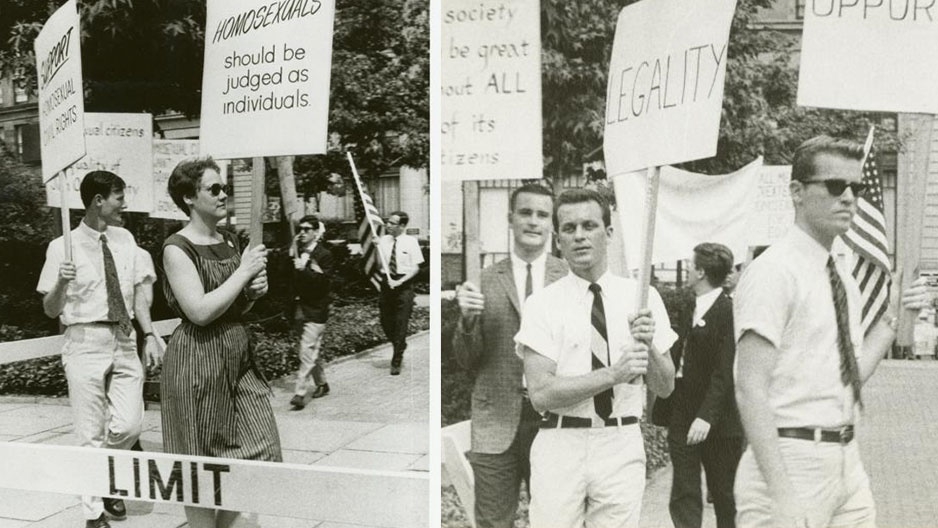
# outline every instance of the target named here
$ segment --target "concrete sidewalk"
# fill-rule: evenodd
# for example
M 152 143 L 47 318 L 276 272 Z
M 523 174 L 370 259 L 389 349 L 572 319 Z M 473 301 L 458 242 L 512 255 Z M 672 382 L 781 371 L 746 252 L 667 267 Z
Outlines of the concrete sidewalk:
M 429 332 L 423 332 L 409 338 L 401 376 L 389 376 L 391 348 L 386 345 L 328 364 L 325 371 L 332 391 L 329 396 L 311 401 L 302 411 L 292 411 L 288 402 L 292 395 L 293 376 L 272 382 L 274 396 L 272 402 L 279 429 L 285 462 L 378 470 L 428 472 L 429 354 Z M 68 399 L 0 396 L 0 441 L 9 441 L 59 445 L 76 445 Z M 78 499 L 74 496 L 0 489 L 0 528 L 77 528 L 84 523 Z M 111 524 L 116 528 L 176 527 L 186 523 L 181 506 L 128 501 L 129 519 Z M 351 525 L 270 516 L 244 515 L 234 527 L 304 527 L 337 528 Z M 146 411 L 141 441 L 145 451 L 162 451 L 162 439 L 158 404 Z M 428 496 L 395 498 L 413 502 L 415 508 L 426 508 Z M 381 519 L 375 519 L 375 526 L 381 525 Z

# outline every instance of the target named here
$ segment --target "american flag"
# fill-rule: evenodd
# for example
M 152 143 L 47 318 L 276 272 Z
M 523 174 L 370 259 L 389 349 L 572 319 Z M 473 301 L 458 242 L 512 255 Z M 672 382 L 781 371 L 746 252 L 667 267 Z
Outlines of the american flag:
M 883 201 L 882 184 L 877 171 L 874 151 L 872 147 L 873 130 L 871 128 L 867 141 L 865 150 L 866 154 L 862 169 L 862 182 L 867 185 L 866 193 L 857 199 L 857 213 L 853 219 L 851 227 L 845 235 L 844 240 L 856 255 L 856 261 L 852 272 L 860 287 L 862 302 L 862 327 L 865 335 L 885 311 L 888 303 L 891 279 Z
M 347 153 L 349 161 L 356 184 L 359 199 L 355 204 L 356 214 L 359 224 L 358 236 L 362 248 L 363 264 L 363 272 L 375 288 L 379 290 L 382 280 L 382 268 L 379 264 L 379 259 L 383 260 L 383 256 L 380 252 L 377 242 L 384 233 L 384 222 L 371 198 L 366 191 L 354 164 L 351 154 Z

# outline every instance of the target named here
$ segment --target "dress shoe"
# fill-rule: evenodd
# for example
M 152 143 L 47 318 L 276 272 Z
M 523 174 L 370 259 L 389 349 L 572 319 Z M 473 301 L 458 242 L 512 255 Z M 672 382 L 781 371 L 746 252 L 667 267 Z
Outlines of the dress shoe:
M 391 376 L 392 375 L 399 375 L 401 371 L 401 365 L 399 364 L 394 364 L 392 363 L 390 371 Z
M 98 518 L 94 519 L 86 520 L 85 528 L 110 528 L 110 524 L 108 522 L 103 512 Z
M 294 395 L 290 401 L 290 403 L 294 410 L 302 410 L 305 406 L 304 396 L 298 395 Z
M 325 383 L 321 385 L 317 385 L 316 389 L 312 392 L 311 398 L 320 398 L 329 394 L 330 390 L 328 383 Z
M 113 520 L 124 520 L 127 514 L 124 502 L 120 499 L 107 498 L 103 498 L 104 510 Z

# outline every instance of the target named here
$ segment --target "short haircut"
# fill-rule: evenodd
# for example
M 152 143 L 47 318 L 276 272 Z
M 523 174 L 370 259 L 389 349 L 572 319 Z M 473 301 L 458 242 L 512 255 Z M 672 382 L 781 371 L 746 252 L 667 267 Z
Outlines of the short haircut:
M 734 260 L 732 252 L 727 246 L 717 243 L 712 243 L 708 242 L 699 244 L 694 248 L 694 266 L 698 269 L 703 270 L 707 280 L 713 286 L 721 286 L 733 268 Z
M 516 189 L 512 193 L 510 197 L 510 212 L 514 212 L 518 195 L 525 193 L 547 196 L 554 200 L 553 192 L 547 187 L 538 183 L 527 183 Z
M 400 224 L 402 227 L 407 225 L 409 222 L 409 217 L 407 213 L 402 211 L 395 211 L 390 213 L 389 217 L 395 215 L 399 217 Z
M 201 183 L 202 176 L 206 170 L 211 169 L 221 173 L 220 169 L 216 162 L 210 157 L 194 158 L 181 161 L 174 169 L 168 181 L 168 192 L 174 203 L 186 214 L 190 214 L 189 206 L 184 201 L 183 197 L 194 197 Z
M 319 218 L 315 215 L 306 215 L 299 219 L 297 226 L 306 223 L 310 224 L 313 228 L 318 230 L 319 226 Z
M 120 192 L 124 190 L 126 186 L 124 180 L 112 172 L 102 170 L 90 171 L 85 175 L 80 184 L 80 194 L 82 202 L 86 209 L 90 206 L 95 196 L 100 195 L 106 200 L 113 193 Z
M 590 189 L 582 189 L 578 188 L 567 190 L 560 194 L 555 201 L 553 213 L 553 221 L 554 229 L 559 231 L 559 224 L 558 211 L 561 206 L 566 205 L 583 203 L 592 201 L 598 204 L 601 208 L 604 227 L 609 227 L 611 223 L 611 209 L 606 199 L 597 191 Z
M 810 139 L 802 143 L 795 151 L 792 163 L 791 180 L 796 181 L 802 181 L 810 179 L 816 175 L 815 159 L 824 154 L 838 156 L 847 159 L 861 161 L 863 157 L 863 145 L 851 140 L 840 138 L 833 138 L 826 135 L 822 135 Z

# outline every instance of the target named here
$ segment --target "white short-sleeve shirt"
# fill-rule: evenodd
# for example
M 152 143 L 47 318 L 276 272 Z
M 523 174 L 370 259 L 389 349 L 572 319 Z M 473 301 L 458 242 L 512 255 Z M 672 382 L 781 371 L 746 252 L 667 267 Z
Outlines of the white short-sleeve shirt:
M 69 283 L 66 292 L 66 300 L 60 319 L 64 325 L 105 321 L 108 317 L 107 291 L 105 281 L 102 245 L 100 239 L 101 232 L 96 231 L 82 221 L 71 233 L 72 260 L 76 267 L 76 278 Z M 152 263 L 148 265 L 142 251 L 138 248 L 131 233 L 124 228 L 108 226 L 104 232 L 114 260 L 122 295 L 130 315 L 134 316 L 134 289 L 137 284 L 152 283 L 155 279 Z M 37 287 L 39 293 L 44 294 L 51 290 L 58 279 L 59 266 L 65 259 L 63 236 L 50 242 Z
M 734 297 L 734 322 L 737 341 L 747 331 L 754 332 L 769 341 L 777 350 L 778 356 L 769 387 L 769 402 L 774 412 L 776 427 L 837 427 L 853 422 L 853 399 L 851 388 L 843 384 L 841 380 L 836 318 L 827 266 L 831 253 L 798 227 L 793 227 L 783 239 L 770 247 L 747 267 L 740 278 Z M 856 356 L 860 354 L 863 338 L 860 323 L 861 298 L 857 282 L 835 257 L 835 263 L 847 294 L 851 338 Z M 737 361 L 743 351 L 737 350 Z
M 525 304 L 520 329 L 514 338 L 521 356 L 521 344 L 557 363 L 555 375 L 571 377 L 587 374 L 592 371 L 591 332 L 591 314 L 593 295 L 588 288 L 590 283 L 571 273 L 534 293 Z M 629 329 L 628 316 L 637 312 L 635 305 L 637 281 L 617 276 L 607 272 L 597 282 L 601 286 L 607 329 L 611 362 L 615 363 L 622 355 L 622 349 L 634 342 Z M 655 322 L 654 346 L 660 354 L 666 354 L 678 336 L 673 331 L 664 305 L 657 291 L 649 288 L 648 305 Z M 644 384 L 623 384 L 614 386 L 613 417 L 641 416 L 645 397 Z M 573 405 L 549 410 L 555 414 L 588 418 L 596 417 L 592 397 Z
M 418 240 L 414 237 L 406 234 L 402 234 L 397 237 L 397 244 L 395 249 L 396 255 L 396 269 L 399 274 L 406 274 L 419 269 L 419 265 L 424 262 Z M 394 248 L 394 237 L 388 234 L 383 236 L 379 239 L 380 249 L 385 258 L 390 262 L 392 248 Z

